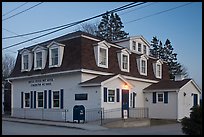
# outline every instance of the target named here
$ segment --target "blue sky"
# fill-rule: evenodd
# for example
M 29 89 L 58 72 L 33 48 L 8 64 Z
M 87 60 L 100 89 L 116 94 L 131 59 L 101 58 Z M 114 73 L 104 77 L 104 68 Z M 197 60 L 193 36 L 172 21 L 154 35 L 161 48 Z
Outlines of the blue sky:
M 189 3 L 187 2 L 147 2 L 146 4 L 119 12 L 118 15 L 120 16 L 124 26 L 124 30 L 130 34 L 130 36 L 142 35 L 150 42 L 153 36 L 155 36 L 164 43 L 168 37 L 174 48 L 174 52 L 178 54 L 177 60 L 186 67 L 190 78 L 193 78 L 202 90 L 202 2 L 192 2 L 191 4 L 163 13 L 145 18 L 144 17 L 182 5 Z M 94 16 L 130 3 L 131 2 L 45 2 L 34 8 L 7 20 L 2 21 L 2 37 L 13 36 L 11 32 L 21 34 L 35 31 L 53 27 L 77 21 Z M 17 50 L 38 43 L 75 31 L 80 26 L 75 26 L 64 30 L 18 46 L 3 50 L 2 54 L 9 54 L 16 57 L 17 53 Z M 2 15 L 23 4 L 23 2 L 2 2 Z M 2 40 L 2 48 L 6 47 L 33 37 L 38 35 L 31 35 L 29 36 L 6 40 Z M 29 2 L 20 8 L 2 17 L 3 19 L 7 17 L 11 16 L 38 3 L 36 2 Z M 97 18 L 86 23 L 94 23 L 99 22 L 101 18 Z M 140 18 L 144 18 L 140 20 L 131 22 L 129 22 Z

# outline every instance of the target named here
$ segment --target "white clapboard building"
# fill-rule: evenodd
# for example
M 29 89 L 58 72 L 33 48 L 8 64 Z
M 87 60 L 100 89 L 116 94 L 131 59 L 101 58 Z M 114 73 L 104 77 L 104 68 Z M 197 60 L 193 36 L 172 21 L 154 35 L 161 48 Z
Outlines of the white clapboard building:
M 148 117 L 153 118 L 175 119 L 179 120 L 185 116 L 189 116 L 191 107 L 195 105 L 199 105 L 199 100 L 201 91 L 192 79 L 182 79 L 175 81 L 169 79 L 167 64 L 159 59 L 151 57 L 149 50 L 150 46 L 149 42 L 142 36 L 137 36 L 131 37 L 115 42 L 110 42 L 81 31 L 77 31 L 48 41 L 19 50 L 14 70 L 8 79 L 12 84 L 12 99 L 11 104 L 13 117 L 54 120 L 63 121 L 73 121 L 76 114 L 75 112 L 76 106 L 82 106 L 86 112 L 91 112 L 91 110 L 103 109 L 103 111 L 110 110 L 119 110 L 108 116 L 111 117 L 124 117 L 124 113 L 131 117 L 132 108 L 148 108 Z M 86 113 L 85 120 L 91 117 L 100 117 L 99 110 L 92 113 Z

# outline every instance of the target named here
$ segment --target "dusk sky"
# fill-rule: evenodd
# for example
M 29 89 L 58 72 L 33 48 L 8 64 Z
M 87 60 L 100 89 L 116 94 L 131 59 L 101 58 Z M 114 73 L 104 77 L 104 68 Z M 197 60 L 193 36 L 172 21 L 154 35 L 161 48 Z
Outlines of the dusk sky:
M 124 26 L 124 31 L 128 32 L 130 36 L 143 35 L 150 44 L 153 36 L 155 36 L 164 43 L 167 38 L 171 41 L 174 51 L 177 55 L 178 62 L 186 67 L 190 78 L 194 79 L 194 80 L 202 90 L 202 2 L 147 2 L 145 4 L 122 11 L 116 13 L 120 16 Z M 130 3 L 132 2 L 45 2 L 31 9 L 10 18 L 9 17 L 33 6 L 40 2 L 29 2 L 22 6 L 16 10 L 12 11 L 14 9 L 25 3 L 26 2 L 2 2 L 2 38 L 10 36 L 15 36 L 15 34 L 21 34 L 28 33 L 58 26 L 82 20 L 111 10 Z M 41 42 L 70 33 L 76 30 L 81 25 L 77 25 L 50 35 L 10 48 L 2 50 L 2 54 L 9 54 L 16 58 L 18 50 L 24 47 L 28 47 Z M 2 39 L 2 48 L 21 42 L 40 35 L 32 35 L 11 39 Z M 88 21 L 85 23 L 93 23 L 100 22 L 101 17 Z

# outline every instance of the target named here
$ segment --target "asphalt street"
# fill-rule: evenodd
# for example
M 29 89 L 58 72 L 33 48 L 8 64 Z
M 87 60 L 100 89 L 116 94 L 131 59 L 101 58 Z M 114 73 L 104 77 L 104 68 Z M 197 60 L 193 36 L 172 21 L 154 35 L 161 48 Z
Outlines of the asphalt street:
M 92 130 L 85 130 L 73 128 L 61 127 L 45 125 L 30 124 L 26 123 L 12 122 L 6 121 L 2 121 L 2 135 L 184 135 L 182 132 L 181 128 L 181 124 L 177 123 L 178 124 L 171 124 L 155 126 L 140 127 L 134 128 L 113 128 L 102 130 L 90 131 Z

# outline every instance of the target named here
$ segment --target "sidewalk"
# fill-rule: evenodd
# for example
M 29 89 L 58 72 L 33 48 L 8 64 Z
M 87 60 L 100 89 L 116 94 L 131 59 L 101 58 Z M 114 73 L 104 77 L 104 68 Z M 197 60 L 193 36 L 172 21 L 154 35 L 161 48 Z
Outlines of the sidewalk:
M 88 130 L 104 130 L 108 129 L 108 128 L 101 126 L 93 122 L 89 123 L 70 123 L 60 122 L 52 121 L 40 120 L 36 120 L 26 119 L 20 118 L 6 117 L 2 117 L 2 121 L 6 121 L 19 122 L 23 123 L 38 124 L 43 125 L 56 126 L 61 127 L 74 128 Z

